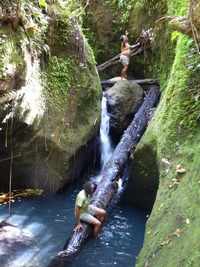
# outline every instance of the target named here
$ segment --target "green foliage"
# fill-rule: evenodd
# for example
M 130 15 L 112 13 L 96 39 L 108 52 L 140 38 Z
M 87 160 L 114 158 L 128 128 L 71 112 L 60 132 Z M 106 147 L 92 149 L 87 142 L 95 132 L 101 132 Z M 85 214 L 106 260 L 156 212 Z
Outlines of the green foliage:
M 75 0 L 77 1 L 71 0 L 65 1 L 60 1 L 58 0 L 56 7 L 53 7 L 57 9 L 60 15 L 64 18 L 69 17 L 67 18 L 74 17 L 79 18 L 80 22 L 82 21 L 82 17 L 84 13 L 85 12 L 83 8 L 82 1 L 80 0 Z
M 46 0 L 39 0 L 39 4 L 40 8 L 47 8 L 47 5 Z
M 90 115 L 86 113 L 92 108 L 97 111 L 93 104 L 99 101 L 100 84 L 99 83 L 97 74 L 94 67 L 94 59 L 92 54 L 88 46 L 86 46 L 87 59 L 86 66 L 82 66 L 78 63 L 76 58 L 72 55 L 66 56 L 53 56 L 50 58 L 46 74 L 44 74 L 44 78 L 47 84 L 47 97 L 49 102 L 53 109 L 60 111 L 65 111 L 67 106 L 74 111 L 74 116 L 77 116 L 74 120 L 77 126 L 78 122 L 82 123 L 87 120 Z
M 171 41 L 173 42 L 177 41 L 178 37 L 182 34 L 181 33 L 177 31 L 173 31 L 171 34 Z
M 119 12 L 120 12 L 120 16 L 118 18 L 119 22 L 119 26 L 121 24 L 127 24 L 130 16 L 130 12 L 132 9 L 136 1 L 135 0 L 129 1 L 131 0 L 113 0 L 111 1 L 105 1 L 106 3 L 110 5 Z
M 168 6 L 168 13 L 169 15 L 182 16 L 186 15 L 186 14 L 188 10 L 189 5 L 189 1 L 187 0 L 180 0 L 172 1 L 168 0 L 167 2 Z

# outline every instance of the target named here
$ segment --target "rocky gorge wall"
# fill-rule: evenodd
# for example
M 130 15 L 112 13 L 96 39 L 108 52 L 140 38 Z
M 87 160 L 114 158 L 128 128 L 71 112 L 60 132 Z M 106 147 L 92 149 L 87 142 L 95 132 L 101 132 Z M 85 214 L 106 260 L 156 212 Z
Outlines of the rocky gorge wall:
M 82 32 L 81 23 L 82 12 L 72 0 L 68 5 L 60 1 L 48 1 L 47 11 L 39 7 L 37 1 L 25 1 L 6 1 L 1 3 L 1 28 L 0 33 L 1 41 L 0 48 L 1 52 L 0 61 L 0 100 L 1 104 L 0 113 L 0 120 L 1 128 L 0 135 L 1 151 L 0 155 L 1 185 L 1 190 L 8 190 L 8 184 L 10 172 L 10 166 L 12 166 L 13 188 L 24 187 L 40 188 L 54 192 L 61 188 L 67 183 L 80 176 L 84 168 L 89 168 L 95 161 L 97 142 L 97 134 L 99 125 L 101 89 L 98 75 L 96 69 L 93 53 Z
M 140 201 L 132 201 L 137 205 L 143 205 L 144 200 L 151 191 L 152 186 L 159 177 L 159 187 L 154 207 L 147 225 L 144 246 L 139 256 L 137 266 L 154 266 L 158 267 L 169 266 L 199 266 L 198 220 L 199 210 L 195 203 L 200 200 L 198 171 L 199 159 L 198 155 L 199 126 L 199 75 L 200 71 L 199 67 L 200 59 L 194 39 L 191 36 L 180 33 L 178 29 L 166 21 L 164 24 L 157 24 L 155 30 L 156 34 L 155 39 L 155 44 L 152 50 L 150 57 L 145 59 L 144 70 L 145 75 L 160 79 L 162 94 L 161 101 L 152 121 L 149 126 L 134 156 L 133 167 L 132 194 L 137 190 L 136 196 L 140 191 Z M 156 1 L 156 3 L 150 3 L 142 6 L 137 16 L 144 17 L 142 10 L 148 10 L 145 20 L 145 25 L 153 26 L 152 21 L 158 19 L 163 16 L 188 16 L 191 3 L 188 1 Z M 198 6 L 194 8 L 190 19 L 194 17 Z M 134 181 L 135 176 L 139 178 Z M 198 28 L 198 23 L 196 23 L 196 28 Z
M 134 74 L 138 68 L 144 77 L 158 79 L 161 85 L 162 95 L 160 103 L 149 126 L 136 151 L 131 157 L 130 168 L 130 181 L 127 194 L 129 202 L 141 208 L 151 209 L 154 202 L 153 210 L 147 224 L 144 246 L 138 258 L 137 265 L 145 267 L 199 266 L 199 254 L 200 244 L 198 239 L 199 233 L 198 223 L 199 211 L 198 205 L 200 196 L 199 181 L 199 130 L 199 89 L 200 59 L 198 49 L 199 27 L 200 17 L 198 12 L 199 8 L 199 1 L 170 1 L 166 0 L 154 1 L 139 0 L 127 1 L 116 1 L 103 1 L 107 8 L 106 14 L 109 9 L 116 12 L 120 12 L 121 16 L 116 16 L 121 25 L 112 29 L 113 33 L 128 29 L 131 41 L 144 29 L 153 28 L 154 32 L 154 42 L 150 51 L 132 60 Z M 112 38 L 108 45 L 112 48 Z M 98 5 L 96 1 L 96 15 Z

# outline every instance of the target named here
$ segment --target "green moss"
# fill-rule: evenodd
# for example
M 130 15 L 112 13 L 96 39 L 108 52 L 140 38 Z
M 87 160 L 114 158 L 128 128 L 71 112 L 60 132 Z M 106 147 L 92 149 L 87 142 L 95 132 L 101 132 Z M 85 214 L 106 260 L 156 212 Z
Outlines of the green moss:
M 63 100 L 67 95 L 69 93 L 69 89 L 72 83 L 72 78 L 73 80 L 72 73 L 72 61 L 69 57 L 65 59 L 54 56 L 52 56 L 49 61 L 48 65 L 47 74 L 47 86 L 48 92 L 52 97 L 55 101 L 60 98 Z
M 86 65 L 78 64 L 76 58 L 70 55 L 65 57 L 52 56 L 49 61 L 46 76 L 47 85 L 47 89 L 49 96 L 52 101 L 53 105 L 56 105 L 58 109 L 62 109 L 62 106 L 65 110 L 65 105 L 70 102 L 72 98 L 76 98 L 74 105 L 76 104 L 76 108 L 78 113 L 77 119 L 81 122 L 82 120 L 87 121 L 87 114 L 84 113 L 84 111 L 92 107 L 94 103 L 99 100 L 100 84 L 101 83 L 97 83 L 98 76 L 94 67 L 95 61 L 92 53 L 89 47 L 86 45 L 86 56 L 87 60 Z
M 160 80 L 161 89 L 166 88 L 168 81 L 169 76 L 174 59 L 175 54 L 176 42 L 177 39 L 172 37 L 173 32 L 168 25 L 168 23 L 162 22 L 155 25 L 155 21 L 164 16 L 173 15 L 177 16 L 186 15 L 188 7 L 188 0 L 180 1 L 166 1 L 162 0 L 158 1 L 154 0 L 149 1 L 143 0 L 145 1 L 134 1 L 133 7 L 130 13 L 128 26 L 130 33 L 130 39 L 135 39 L 140 33 L 143 28 L 148 28 L 152 27 L 154 30 L 154 34 L 155 40 L 152 47 L 151 51 L 148 51 L 145 57 L 143 58 L 140 56 L 136 57 L 132 65 L 133 71 L 137 65 L 140 65 L 140 72 L 143 66 L 145 77 L 152 77 Z
M 48 133 L 52 141 L 60 148 L 65 151 L 65 160 L 66 168 L 70 167 L 68 160 L 77 153 L 81 146 L 85 145 L 96 133 L 98 126 L 100 110 L 100 98 L 101 90 L 99 78 L 95 66 L 95 62 L 93 52 L 89 46 L 82 32 L 81 23 L 83 12 L 80 1 L 70 1 L 60 4 L 59 1 L 55 1 L 54 4 L 48 6 L 49 12 L 52 13 L 52 19 L 48 29 L 47 42 L 50 48 L 50 54 L 48 62 L 43 71 L 42 78 L 45 89 L 47 110 L 46 114 L 46 118 L 48 122 Z
M 95 66 L 95 62 L 93 53 L 82 33 L 79 25 L 76 29 L 65 12 L 64 18 L 61 12 L 54 22 L 50 31 L 57 33 L 52 35 L 55 37 L 54 43 L 49 40 L 52 51 L 52 55 L 49 60 L 47 68 L 43 74 L 44 82 L 46 85 L 46 92 L 49 111 L 47 115 L 52 117 L 54 122 L 56 121 L 56 127 L 50 123 L 53 132 L 58 136 L 56 141 L 58 145 L 64 145 L 69 158 L 74 154 L 79 147 L 87 143 L 97 129 L 97 122 L 99 121 L 100 101 L 100 93 L 101 91 L 99 78 Z M 75 38 L 77 33 L 84 44 L 84 49 L 81 54 Z M 56 129 L 63 129 L 58 134 Z M 63 29 L 65 33 L 63 38 Z M 59 120 L 62 116 L 63 120 Z
M 157 123 L 154 130 L 156 132 L 156 136 L 158 136 L 158 141 L 160 145 L 168 147 L 169 151 L 173 147 L 174 143 L 174 138 L 180 138 L 181 141 L 183 137 L 188 136 L 192 128 L 193 129 L 198 128 L 199 112 L 200 105 L 198 100 L 199 98 L 199 85 L 198 80 L 199 72 L 198 65 L 200 60 L 196 52 L 191 52 L 195 50 L 194 45 L 188 37 L 180 35 L 176 49 L 176 54 L 173 66 L 169 77 L 169 81 L 166 88 L 160 105 L 157 111 L 156 119 Z M 162 136 L 160 133 L 160 125 L 162 125 Z
M 178 144 L 179 139 L 174 139 L 174 142 L 177 142 L 176 147 L 176 151 L 170 153 L 163 150 L 159 153 L 159 159 L 161 163 L 161 171 L 160 188 L 158 192 L 157 199 L 154 209 L 147 227 L 145 243 L 144 247 L 140 255 L 137 266 L 143 266 L 148 263 L 148 266 L 168 267 L 175 266 L 199 266 L 199 255 L 197 252 L 200 248 L 198 238 L 199 234 L 198 219 L 200 215 L 197 203 L 200 201 L 199 188 L 199 179 L 198 175 L 199 171 L 198 167 L 200 162 L 198 154 L 199 149 L 199 145 L 198 145 L 200 137 L 199 133 L 194 133 L 193 138 L 188 140 L 186 138 L 181 140 L 182 144 Z M 176 167 L 179 163 L 186 169 L 186 173 L 182 175 L 178 175 L 176 172 Z M 170 166 L 163 166 L 161 160 L 163 158 L 167 158 L 170 162 Z M 171 187 L 175 178 L 180 181 L 178 184 Z M 148 131 L 147 136 L 152 135 Z M 158 149 L 160 146 L 158 143 L 157 145 Z M 146 138 L 143 140 L 148 142 Z
M 189 1 L 187 0 L 180 0 L 172 1 L 168 0 L 167 2 L 168 6 L 168 14 L 170 15 L 183 16 L 187 13 L 189 5 Z
M 197 204 L 200 200 L 199 189 L 199 168 L 200 160 L 198 155 L 200 134 L 199 133 L 199 81 L 200 69 L 199 71 L 200 58 L 197 52 L 193 41 L 186 36 L 168 31 L 168 37 L 169 43 L 174 42 L 175 49 L 171 51 L 169 55 L 173 55 L 169 61 L 162 50 L 159 55 L 164 57 L 165 61 L 160 62 L 163 66 L 159 67 L 159 61 L 163 57 L 155 57 L 158 70 L 162 70 L 160 78 L 163 86 L 163 90 L 161 102 L 149 127 L 142 141 L 142 144 L 153 144 L 157 152 L 158 160 L 160 167 L 160 185 L 155 205 L 147 227 L 145 242 L 144 246 L 138 260 L 137 266 L 154 266 L 158 267 L 187 266 L 199 266 L 199 262 L 200 258 L 197 252 L 200 248 L 198 238 L 199 234 L 198 221 L 200 214 Z M 168 2 L 168 10 L 169 14 L 181 15 L 186 14 L 188 4 L 187 1 Z M 185 168 L 186 172 L 182 175 L 177 173 L 176 169 L 179 164 Z M 154 67 L 152 69 L 153 73 L 157 73 Z M 174 181 L 178 181 L 178 183 L 174 185 Z M 167 42 L 165 47 L 168 48 Z
M 17 168 L 13 178 L 16 182 L 19 180 L 18 173 L 24 172 L 20 179 L 36 187 L 40 185 L 51 192 L 57 190 L 65 184 L 75 178 L 76 174 L 82 171 L 84 166 L 79 165 L 80 170 L 75 174 L 73 170 L 81 156 L 80 151 L 85 151 L 87 143 L 97 135 L 99 124 L 101 86 L 95 64 L 93 53 L 82 33 L 81 23 L 82 11 L 79 1 L 46 1 L 48 5 L 48 16 L 44 15 L 38 5 L 38 1 L 29 1 L 21 0 L 21 16 L 24 27 L 17 25 L 15 31 L 10 24 L 1 25 L 0 33 L 1 37 L 0 48 L 0 80 L 8 64 L 13 64 L 12 69 L 16 70 L 14 78 L 7 75 L 3 78 L 9 80 L 0 84 L 5 90 L 18 89 L 30 81 L 25 81 L 26 75 L 26 66 L 30 71 L 30 58 L 25 58 L 24 49 L 26 48 L 32 61 L 33 70 L 38 71 L 38 62 L 42 70 L 43 95 L 39 98 L 42 118 L 38 116 L 32 125 L 25 125 L 23 119 L 27 115 L 28 110 L 24 112 L 21 108 L 21 98 L 15 103 L 14 126 L 16 131 L 13 145 L 15 154 L 24 154 L 14 163 Z M 1 115 L 2 121 L 12 108 L 12 101 L 8 104 L 6 96 L 1 103 Z M 39 73 L 35 73 L 36 82 L 29 85 L 39 84 Z M 32 176 L 31 169 L 41 169 L 37 174 Z M 14 6 L 14 1 L 8 0 L 8 6 Z M 6 132 L 4 123 L 2 129 L 2 138 Z M 25 108 L 27 99 L 22 103 Z M 42 113 L 43 107 L 46 113 Z M 62 8 L 58 2 L 62 3 Z M 32 89 L 28 85 L 28 90 Z M 23 73 L 19 72 L 22 68 Z

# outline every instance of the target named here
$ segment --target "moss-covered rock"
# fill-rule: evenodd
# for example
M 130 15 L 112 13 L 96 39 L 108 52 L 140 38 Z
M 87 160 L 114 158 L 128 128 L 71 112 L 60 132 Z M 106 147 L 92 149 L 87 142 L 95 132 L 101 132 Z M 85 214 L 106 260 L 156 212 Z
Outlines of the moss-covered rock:
M 150 143 L 140 145 L 135 154 L 135 155 L 130 158 L 129 167 L 129 179 L 127 189 L 124 195 L 126 202 L 134 206 L 144 210 L 150 213 L 154 204 L 159 184 L 159 176 L 160 176 L 158 163 L 157 154 L 154 144 Z
M 4 89 L 5 94 L 1 98 L 1 144 L 2 148 L 0 168 L 3 174 L 4 178 L 1 184 L 1 189 L 7 189 L 10 166 L 10 155 L 14 155 L 13 168 L 13 187 L 39 187 L 49 191 L 56 191 L 72 180 L 79 177 L 85 167 L 93 163 L 92 159 L 94 155 L 95 139 L 97 135 L 100 115 L 100 101 L 101 91 L 99 79 L 95 64 L 93 53 L 84 36 L 81 29 L 80 19 L 71 16 L 77 13 L 77 8 L 73 1 L 68 6 L 55 0 L 52 5 L 48 5 L 48 17 L 33 2 L 21 1 L 20 13 L 25 24 L 22 28 L 18 25 L 17 29 L 10 28 L 7 23 L 3 23 L 3 31 L 10 34 L 5 34 L 5 44 L 2 48 L 6 56 L 2 57 L 1 70 L 12 64 L 13 68 L 23 82 L 16 87 L 14 83 L 8 83 Z M 12 99 L 8 96 L 12 95 Z
M 147 228 L 144 246 L 139 256 L 137 266 L 154 266 L 158 267 L 169 266 L 199 266 L 199 256 L 197 252 L 200 249 L 198 240 L 199 230 L 197 226 L 197 219 L 199 215 L 199 210 L 196 205 L 199 200 L 199 185 L 198 170 L 199 161 L 198 157 L 199 123 L 199 64 L 200 60 L 193 40 L 177 32 L 169 32 L 169 42 L 174 43 L 176 49 L 169 50 L 168 43 L 161 43 L 172 56 L 169 62 L 163 51 L 159 52 L 163 57 L 162 69 L 160 78 L 163 92 L 160 104 L 151 123 L 148 128 L 136 153 L 140 153 L 140 149 L 144 146 L 152 146 L 156 152 L 157 156 L 157 161 L 160 171 L 160 184 L 155 204 Z M 173 3 L 168 2 L 168 14 L 183 15 L 187 13 L 188 2 L 174 1 Z M 159 59 L 155 57 L 157 63 L 159 64 Z M 154 74 L 158 72 L 153 71 Z
M 148 225 L 147 234 L 144 247 L 138 261 L 138 266 L 143 266 L 147 264 L 151 266 L 198 266 L 199 259 L 196 250 L 198 250 L 198 230 L 196 227 L 197 222 L 198 210 L 192 199 L 196 202 L 199 197 L 199 181 L 197 173 L 198 159 L 199 119 L 198 82 L 197 73 L 199 73 L 198 66 L 199 59 L 193 49 L 192 41 L 186 37 L 180 36 L 177 44 L 175 60 L 172 68 L 168 85 L 164 93 L 159 107 L 151 124 L 141 143 L 152 143 L 155 147 L 157 152 L 161 175 L 160 180 L 160 185 L 155 206 Z M 179 164 L 187 171 L 179 174 Z M 189 242 L 190 246 L 186 246 Z

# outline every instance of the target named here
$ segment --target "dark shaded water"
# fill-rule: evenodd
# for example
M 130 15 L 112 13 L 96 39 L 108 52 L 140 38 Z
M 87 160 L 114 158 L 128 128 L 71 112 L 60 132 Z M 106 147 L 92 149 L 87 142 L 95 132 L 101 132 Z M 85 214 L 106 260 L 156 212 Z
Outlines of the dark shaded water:
M 12 215 L 9 221 L 23 229 L 30 231 L 33 235 L 35 240 L 34 246 L 29 250 L 18 256 L 10 266 L 15 267 L 27 267 L 32 266 L 46 267 L 51 259 L 58 251 L 62 249 L 64 244 L 69 236 L 74 223 L 74 202 L 78 189 L 72 186 L 65 194 L 52 196 L 45 198 L 40 198 L 33 200 L 29 200 L 13 203 Z M 123 267 L 134 267 L 135 259 L 143 243 L 146 215 L 141 212 L 130 207 L 119 205 L 112 210 L 108 221 L 104 226 L 98 239 L 89 241 L 82 250 L 71 266 L 76 267 L 110 266 Z M 7 207 L 0 206 L 0 220 L 6 217 Z

